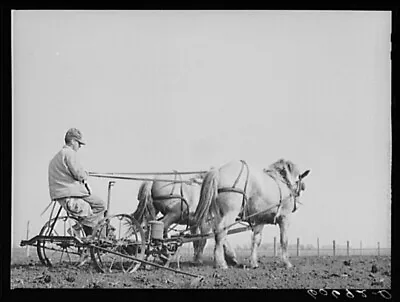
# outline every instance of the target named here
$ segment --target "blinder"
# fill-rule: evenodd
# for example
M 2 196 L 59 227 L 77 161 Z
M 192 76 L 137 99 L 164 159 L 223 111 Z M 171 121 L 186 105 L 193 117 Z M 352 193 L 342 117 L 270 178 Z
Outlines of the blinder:
M 299 180 L 297 181 L 296 182 L 295 188 L 296 189 L 292 190 L 292 195 L 294 199 L 294 207 L 292 211 L 293 212 L 295 212 L 297 209 L 297 202 L 300 202 L 296 199 L 298 199 L 302 190 L 303 192 L 305 189 L 305 183 L 302 182 L 302 179 L 306 176 L 307 176 L 310 171 L 308 170 L 299 176 Z

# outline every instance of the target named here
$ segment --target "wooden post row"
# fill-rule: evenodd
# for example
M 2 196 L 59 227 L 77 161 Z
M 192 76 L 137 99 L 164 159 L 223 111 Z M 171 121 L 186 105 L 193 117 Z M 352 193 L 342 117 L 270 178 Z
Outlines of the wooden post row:
M 335 240 L 333 240 L 333 256 L 337 255 L 336 254 L 335 248 L 336 250 L 335 245 Z
M 297 256 L 299 256 L 299 248 L 300 242 L 299 238 L 297 238 Z
M 27 240 L 29 240 L 29 229 L 30 221 L 28 220 L 27 224 L 26 239 Z M 29 257 L 30 251 L 30 247 L 31 246 L 27 245 L 26 252 L 26 256 Z

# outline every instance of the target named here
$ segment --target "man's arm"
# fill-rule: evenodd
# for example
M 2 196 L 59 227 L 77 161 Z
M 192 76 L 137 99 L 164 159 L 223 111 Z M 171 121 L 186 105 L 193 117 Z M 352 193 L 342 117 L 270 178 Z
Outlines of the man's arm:
M 81 181 L 83 182 L 87 180 L 88 176 L 87 172 L 85 170 L 80 163 L 77 157 L 76 152 L 72 151 L 73 152 L 66 152 L 65 160 L 68 168 L 72 175 L 76 180 Z

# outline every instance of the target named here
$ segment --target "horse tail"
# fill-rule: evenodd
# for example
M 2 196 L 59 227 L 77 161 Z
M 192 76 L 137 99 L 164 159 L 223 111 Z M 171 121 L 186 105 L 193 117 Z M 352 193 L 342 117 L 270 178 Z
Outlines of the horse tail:
M 139 189 L 137 199 L 139 202 L 138 206 L 136 210 L 132 215 L 140 224 L 142 224 L 145 217 L 149 220 L 154 220 L 156 216 L 155 210 L 152 197 L 151 190 L 153 182 L 151 181 L 146 181 L 141 184 L 141 185 Z
M 206 175 L 203 182 L 200 193 L 200 197 L 198 205 L 194 214 L 194 219 L 196 224 L 198 225 L 202 224 L 209 214 L 211 209 L 211 205 L 215 203 L 218 192 L 218 169 L 211 169 Z

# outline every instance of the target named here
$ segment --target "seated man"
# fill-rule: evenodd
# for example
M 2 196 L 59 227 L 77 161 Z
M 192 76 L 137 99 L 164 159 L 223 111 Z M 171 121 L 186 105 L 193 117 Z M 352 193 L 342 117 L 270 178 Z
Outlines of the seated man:
M 86 235 L 91 235 L 94 228 L 97 224 L 104 216 L 106 207 L 102 199 L 93 194 L 86 182 L 88 175 L 78 160 L 77 153 L 81 146 L 85 144 L 80 131 L 75 128 L 70 128 L 65 135 L 65 144 L 61 150 L 54 156 L 49 165 L 48 172 L 49 188 L 51 199 L 57 201 L 73 216 L 81 218 L 80 222 L 83 226 Z M 74 230 L 69 230 L 71 235 Z M 73 233 L 78 236 L 77 232 Z M 77 227 L 74 231 L 78 231 Z

